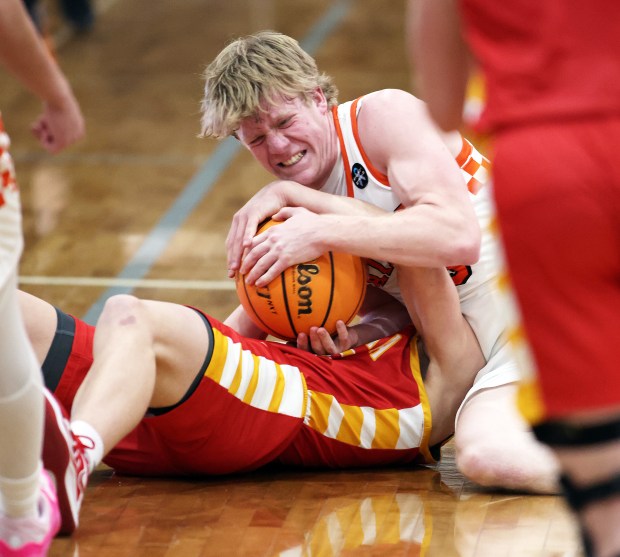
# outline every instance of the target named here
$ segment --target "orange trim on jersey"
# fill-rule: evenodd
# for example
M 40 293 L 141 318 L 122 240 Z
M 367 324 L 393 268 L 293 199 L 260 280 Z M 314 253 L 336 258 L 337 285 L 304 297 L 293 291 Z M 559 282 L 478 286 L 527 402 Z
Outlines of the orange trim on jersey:
M 347 183 L 347 193 L 348 197 L 353 198 L 354 194 L 352 179 L 350 171 L 350 167 L 341 127 L 340 126 L 338 115 L 338 107 L 334 106 L 332 109 L 332 113 L 341 149 L 343 159 L 346 183 Z
M 353 135 L 364 162 L 369 171 L 372 173 L 374 178 L 385 186 L 390 187 L 388 176 L 378 170 L 372 163 L 368 157 L 363 147 L 359 134 L 357 119 L 357 108 L 358 102 L 361 98 L 361 96 L 351 103 L 350 115 L 352 126 Z
M 462 137 L 462 147 L 460 152 L 456 158 L 457 163 L 461 168 L 465 164 L 472 153 L 473 149 L 473 145 L 464 137 Z

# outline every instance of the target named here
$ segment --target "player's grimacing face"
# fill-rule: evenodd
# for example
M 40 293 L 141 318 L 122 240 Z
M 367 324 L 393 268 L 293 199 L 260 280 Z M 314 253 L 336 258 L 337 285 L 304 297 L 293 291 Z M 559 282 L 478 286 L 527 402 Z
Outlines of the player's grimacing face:
M 319 89 L 309 104 L 302 98 L 284 99 L 273 105 L 268 105 L 257 115 L 243 119 L 236 133 L 241 142 L 248 148 L 256 160 L 270 173 L 283 180 L 292 180 L 310 187 L 319 188 L 328 176 L 331 169 L 325 168 L 329 163 L 326 156 L 327 149 L 325 145 L 329 138 L 327 131 L 327 118 L 329 111 L 324 97 Z

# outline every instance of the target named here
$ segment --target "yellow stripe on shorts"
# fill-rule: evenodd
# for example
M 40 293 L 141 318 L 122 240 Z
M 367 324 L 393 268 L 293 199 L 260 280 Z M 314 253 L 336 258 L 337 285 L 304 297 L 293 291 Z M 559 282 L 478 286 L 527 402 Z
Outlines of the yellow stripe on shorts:
M 243 350 L 241 344 L 236 343 L 216 329 L 213 329 L 214 343 L 212 358 L 204 374 L 230 392 L 229 393 L 250 406 L 271 412 L 301 418 L 306 414 L 306 401 L 307 397 L 305 381 L 297 366 L 280 365 L 265 357 L 256 355 L 248 350 Z

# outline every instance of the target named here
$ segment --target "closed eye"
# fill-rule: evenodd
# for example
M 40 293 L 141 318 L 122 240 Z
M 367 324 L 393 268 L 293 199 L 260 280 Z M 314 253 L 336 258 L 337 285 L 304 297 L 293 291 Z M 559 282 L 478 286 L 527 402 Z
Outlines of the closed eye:
M 292 116 L 284 119 L 279 122 L 278 125 L 279 128 L 285 128 L 291 125 L 293 117 Z
M 263 135 L 261 135 L 256 137 L 251 141 L 250 141 L 249 145 L 253 147 L 260 145 L 264 140 L 265 136 Z

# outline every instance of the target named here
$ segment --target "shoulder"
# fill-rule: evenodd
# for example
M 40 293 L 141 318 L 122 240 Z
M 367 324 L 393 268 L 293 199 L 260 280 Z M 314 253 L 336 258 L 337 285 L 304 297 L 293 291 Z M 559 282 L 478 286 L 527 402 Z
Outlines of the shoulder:
M 390 114 L 398 114 L 399 112 L 406 111 L 410 113 L 422 112 L 425 108 L 425 103 L 409 92 L 399 89 L 383 89 L 368 94 L 362 97 L 362 109 L 360 113 L 365 112 L 369 118 Z
M 360 140 L 370 158 L 380 170 L 385 171 L 389 160 L 400 153 L 411 154 L 417 150 L 415 145 L 422 145 L 428 140 L 429 136 L 438 136 L 437 130 L 429 116 L 425 103 L 410 93 L 397 89 L 386 89 L 371 93 L 363 97 L 361 109 L 358 114 L 358 127 Z

